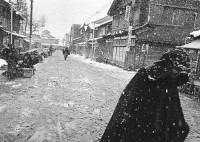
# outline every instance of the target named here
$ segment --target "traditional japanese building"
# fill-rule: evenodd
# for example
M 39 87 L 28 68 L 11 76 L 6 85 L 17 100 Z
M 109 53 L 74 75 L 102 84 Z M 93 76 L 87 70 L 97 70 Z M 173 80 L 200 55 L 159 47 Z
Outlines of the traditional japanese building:
M 11 18 L 11 4 L 3 0 L 0 0 L 0 43 L 6 45 L 9 43 L 11 43 L 17 48 L 23 48 L 23 38 L 27 37 L 23 35 L 20 32 L 21 27 L 21 23 L 24 19 L 25 20 L 21 14 L 16 10 L 15 11 L 14 6 L 12 12 L 13 10 L 12 16 L 13 14 L 13 18 L 12 20 Z M 11 24 L 12 22 L 12 32 L 11 29 Z M 12 38 L 12 42 L 11 40 Z
M 89 31 L 88 25 L 84 23 L 85 24 L 83 24 L 79 27 L 80 28 L 76 30 L 77 34 L 78 35 L 80 36 L 73 39 L 73 43 L 72 48 L 75 53 L 83 56 L 87 57 L 87 43 L 88 37 L 87 39 Z
M 112 59 L 112 37 L 111 39 L 107 38 L 110 36 L 107 36 L 111 33 L 112 25 L 112 17 L 108 16 L 106 16 L 97 20 L 87 24 L 85 23 L 81 26 L 80 27 L 78 31 L 79 31 L 79 37 L 73 39 L 73 49 L 75 52 L 76 53 L 86 57 L 87 58 L 95 59 L 100 58 L 107 58 Z
M 156 60 L 165 52 L 175 47 L 175 46 L 184 44 L 185 38 L 190 32 L 196 30 L 200 28 L 200 14 L 199 10 L 200 2 L 193 0 L 114 0 L 107 14 L 113 17 L 112 28 L 112 33 L 115 35 L 113 47 L 114 48 L 113 55 L 113 59 L 121 66 L 126 66 L 133 69 L 152 64 Z M 132 26 L 130 49 L 128 51 L 126 57 L 126 49 L 128 38 L 127 34 L 129 26 Z M 125 19 L 127 5 L 131 7 L 130 12 L 130 16 L 127 22 Z
M 75 52 L 74 53 L 76 52 L 76 47 L 75 46 L 76 40 L 75 39 L 80 37 L 80 29 L 81 25 L 79 24 L 74 24 L 71 26 L 70 33 L 70 48 L 71 52 Z
M 43 31 L 42 32 L 41 37 L 41 41 L 42 45 L 58 45 L 59 41 L 60 40 L 55 37 L 51 35 L 50 31 L 46 30 L 45 30 Z
M 70 42 L 71 38 L 69 33 L 66 33 L 64 39 L 64 44 L 65 46 L 69 46 L 70 44 Z
M 89 52 L 91 56 L 89 57 L 93 58 L 97 58 L 100 60 L 102 60 L 106 58 L 112 60 L 113 48 L 112 49 L 113 38 L 109 36 L 111 34 L 112 30 L 112 17 L 108 16 L 106 16 L 90 23 L 89 28 L 90 29 L 88 39 L 88 48 L 89 48 L 88 52 Z M 94 33 L 94 37 L 93 35 Z M 90 53 L 91 52 L 93 53 Z
M 80 36 L 80 31 L 79 30 L 81 26 L 80 24 L 74 24 L 71 26 L 70 35 L 70 40 L 72 43 L 72 40 Z

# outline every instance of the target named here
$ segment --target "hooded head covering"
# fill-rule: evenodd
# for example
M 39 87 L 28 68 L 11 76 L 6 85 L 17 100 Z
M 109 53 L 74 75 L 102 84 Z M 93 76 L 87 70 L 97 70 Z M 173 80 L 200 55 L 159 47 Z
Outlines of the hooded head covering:
M 181 49 L 172 49 L 174 50 L 164 53 L 164 54 L 160 59 L 151 66 L 147 68 L 149 74 L 151 78 L 155 79 L 159 78 L 162 74 L 165 74 L 171 72 L 172 67 L 173 68 L 181 72 L 182 71 L 190 72 L 190 62 L 189 55 Z
M 189 55 L 181 49 L 175 49 L 171 51 L 166 53 L 161 57 L 160 61 L 162 62 L 162 61 L 166 62 L 170 67 L 171 64 L 171 67 L 178 69 L 180 71 L 188 71 L 190 66 L 190 62 Z

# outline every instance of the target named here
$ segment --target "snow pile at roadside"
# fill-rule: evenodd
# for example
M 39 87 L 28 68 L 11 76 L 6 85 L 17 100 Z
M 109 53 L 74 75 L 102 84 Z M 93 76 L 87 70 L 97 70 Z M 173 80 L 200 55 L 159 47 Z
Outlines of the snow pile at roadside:
M 0 67 L 5 66 L 3 65 L 8 65 L 6 61 L 4 59 L 0 59 Z
M 129 71 L 123 70 L 123 69 L 109 64 L 101 63 L 91 60 L 90 58 L 86 59 L 84 56 L 76 55 L 73 54 L 74 57 L 78 57 L 80 59 L 85 59 L 81 61 L 91 64 L 93 64 L 93 65 L 101 68 L 110 70 L 118 72 L 124 72 L 133 74 L 136 72 L 134 71 Z

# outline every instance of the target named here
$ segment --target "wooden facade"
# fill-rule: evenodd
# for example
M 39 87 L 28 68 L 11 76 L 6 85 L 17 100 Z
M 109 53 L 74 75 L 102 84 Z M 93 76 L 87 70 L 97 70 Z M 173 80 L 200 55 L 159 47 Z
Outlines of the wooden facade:
M 95 38 L 96 36 L 96 43 L 94 53 L 94 57 L 96 58 L 100 58 L 100 60 L 104 60 L 104 58 L 106 58 L 110 60 L 112 60 L 112 46 L 113 42 L 112 38 L 109 38 L 105 36 L 109 34 L 112 32 L 112 18 L 108 16 L 107 16 L 95 22 L 100 26 L 98 26 L 95 28 L 96 33 Z
M 11 33 L 11 5 L 7 2 L 3 0 L 0 0 L 0 43 L 6 45 L 11 42 L 11 37 L 10 39 Z M 23 19 L 24 21 L 24 19 L 14 8 L 13 10 L 13 28 L 12 26 L 13 32 L 13 38 L 12 42 L 14 46 L 18 48 L 18 47 L 21 48 L 23 47 L 23 38 L 26 36 L 21 35 L 20 32 L 20 24 Z
M 112 60 L 113 49 L 112 46 L 113 42 L 113 38 L 109 36 L 106 35 L 109 35 L 112 31 L 112 18 L 108 16 L 105 17 L 94 21 L 95 25 L 95 30 L 94 27 L 93 29 L 94 25 L 93 23 L 88 24 L 84 24 L 76 31 L 79 31 L 79 37 L 73 39 L 73 43 L 71 46 L 73 51 L 77 54 L 79 54 L 86 57 L 87 58 L 93 58 L 99 60 L 107 59 Z M 94 33 L 94 37 L 93 35 Z
M 113 17 L 113 27 L 112 31 L 115 36 L 120 32 L 127 32 L 129 25 L 133 27 L 132 34 L 135 38 L 135 44 L 132 48 L 127 54 L 128 60 L 124 60 L 124 50 L 121 43 L 123 43 L 127 36 L 122 34 L 114 39 L 114 43 L 117 43 L 113 45 L 114 53 L 117 49 L 119 53 L 115 61 L 120 62 L 122 67 L 126 61 L 129 67 L 134 69 L 149 65 L 159 58 L 165 52 L 175 47 L 175 46 L 184 44 L 185 38 L 191 31 L 198 30 L 200 27 L 200 13 L 199 9 L 200 3 L 199 1 L 189 0 L 115 0 L 109 9 L 108 14 Z M 131 12 L 129 21 L 125 21 L 124 18 L 126 7 L 127 5 L 131 6 Z M 123 47 L 127 46 L 125 43 Z M 117 41 L 119 39 L 122 41 Z
M 10 23 L 11 16 L 10 11 L 10 7 L 9 3 L 5 2 L 4 0 L 0 0 L 0 43 L 3 44 L 3 40 L 7 35 L 8 37 L 8 33 L 5 31 L 10 31 L 11 26 Z

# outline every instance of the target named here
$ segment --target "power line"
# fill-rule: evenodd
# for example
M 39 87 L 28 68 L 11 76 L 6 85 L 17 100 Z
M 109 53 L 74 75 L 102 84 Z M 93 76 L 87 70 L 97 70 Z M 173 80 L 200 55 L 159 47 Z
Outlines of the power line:
M 91 16 L 86 20 L 83 22 L 85 23 L 95 16 L 102 12 L 103 10 L 109 6 L 112 1 L 113 3 L 113 0 L 110 1 L 99 10 L 97 11 Z

